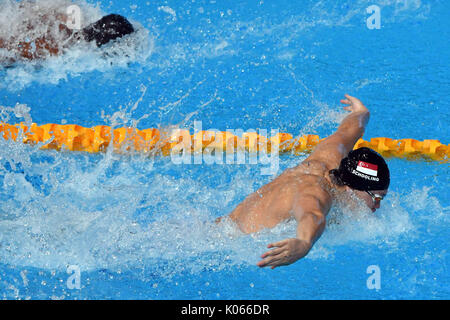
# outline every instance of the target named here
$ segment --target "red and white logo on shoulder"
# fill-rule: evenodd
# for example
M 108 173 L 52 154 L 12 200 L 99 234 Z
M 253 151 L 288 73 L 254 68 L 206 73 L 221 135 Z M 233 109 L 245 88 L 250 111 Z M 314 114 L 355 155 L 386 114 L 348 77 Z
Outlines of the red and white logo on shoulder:
M 359 161 L 357 166 L 356 170 L 362 173 L 364 173 L 376 177 L 377 175 L 378 166 L 377 165 L 361 161 Z

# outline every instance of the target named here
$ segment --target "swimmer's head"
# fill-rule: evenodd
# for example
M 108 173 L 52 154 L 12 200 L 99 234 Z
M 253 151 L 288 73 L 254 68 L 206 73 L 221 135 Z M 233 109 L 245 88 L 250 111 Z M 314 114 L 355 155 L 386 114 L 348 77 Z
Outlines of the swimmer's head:
M 387 165 L 383 157 L 373 150 L 365 147 L 350 151 L 347 157 L 342 160 L 338 169 L 331 170 L 330 174 L 334 179 L 335 183 L 352 189 L 355 194 L 366 203 L 373 212 L 380 206 L 380 202 L 386 194 L 390 183 L 390 173 Z
M 96 22 L 88 26 L 81 31 L 86 41 L 90 42 L 95 40 L 98 47 L 99 47 L 111 41 L 124 36 L 135 31 L 132 25 L 127 19 L 122 16 L 115 14 L 111 14 L 102 18 Z

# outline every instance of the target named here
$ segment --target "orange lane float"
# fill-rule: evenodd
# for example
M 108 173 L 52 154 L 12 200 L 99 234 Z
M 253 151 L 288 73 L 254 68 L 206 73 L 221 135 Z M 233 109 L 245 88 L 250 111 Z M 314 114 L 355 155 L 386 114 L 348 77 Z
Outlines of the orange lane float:
M 296 137 L 288 133 L 279 133 L 272 137 L 266 137 L 254 132 L 246 132 L 239 136 L 235 135 L 231 132 L 201 131 L 191 135 L 189 131 L 181 129 L 171 130 L 157 129 L 153 128 L 141 130 L 129 127 L 113 128 L 104 125 L 88 128 L 77 125 L 44 124 L 39 126 L 34 123 L 28 126 L 23 123 L 13 125 L 0 122 L 0 137 L 6 140 L 20 140 L 27 144 L 41 144 L 41 149 L 50 149 L 88 152 L 92 153 L 103 152 L 113 143 L 113 150 L 120 153 L 137 152 L 152 155 L 167 155 L 189 149 L 194 153 L 213 149 L 224 152 L 231 153 L 239 150 L 253 153 L 262 151 L 269 152 L 278 150 L 280 154 L 290 153 L 297 155 L 311 151 L 322 140 L 316 135 L 307 135 Z M 449 159 L 450 145 L 443 144 L 438 140 L 428 140 L 420 141 L 412 139 L 400 139 L 396 140 L 384 137 L 379 137 L 366 141 L 361 139 L 355 144 L 355 148 L 366 146 L 373 149 L 386 157 L 396 157 L 410 159 L 417 159 L 422 158 L 440 161 Z

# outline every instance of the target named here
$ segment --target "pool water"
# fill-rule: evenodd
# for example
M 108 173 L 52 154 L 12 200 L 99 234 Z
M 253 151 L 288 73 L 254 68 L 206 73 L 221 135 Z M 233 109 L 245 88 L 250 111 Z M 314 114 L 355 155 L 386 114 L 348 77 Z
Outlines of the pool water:
M 0 139 L 0 298 L 11 299 L 450 299 L 449 252 L 450 227 L 449 162 L 390 158 L 391 188 L 377 213 L 334 208 L 330 213 L 327 228 L 308 256 L 292 265 L 271 270 L 255 266 L 269 242 L 296 236 L 293 220 L 252 235 L 243 235 L 231 225 L 216 226 L 213 219 L 230 213 L 245 197 L 306 157 L 287 154 L 279 157 L 279 170 L 275 176 L 260 174 L 264 164 L 174 164 L 170 157 L 148 157 L 137 154 L 59 152 Z M 449 145 L 450 26 L 448 1 L 391 0 L 375 1 L 232 1 L 95 1 L 41 0 L 42 7 L 64 8 L 73 3 L 83 9 L 86 24 L 108 13 L 118 13 L 130 18 L 138 32 L 105 48 L 77 47 L 64 55 L 39 62 L 0 68 L 0 121 L 10 123 L 24 122 L 74 124 L 90 127 L 102 124 L 143 128 L 177 126 L 194 130 L 194 121 L 201 121 L 203 129 L 274 129 L 295 135 L 314 134 L 324 137 L 332 134 L 345 114 L 339 102 L 345 92 L 360 98 L 372 112 L 364 139 L 375 137 L 435 139 Z M 12 0 L 0 0 L 2 28 L 16 20 L 18 13 Z M 366 20 L 372 15 L 365 10 L 372 5 L 380 7 L 381 29 L 369 29 Z M 369 285 L 377 273 L 379 287 Z

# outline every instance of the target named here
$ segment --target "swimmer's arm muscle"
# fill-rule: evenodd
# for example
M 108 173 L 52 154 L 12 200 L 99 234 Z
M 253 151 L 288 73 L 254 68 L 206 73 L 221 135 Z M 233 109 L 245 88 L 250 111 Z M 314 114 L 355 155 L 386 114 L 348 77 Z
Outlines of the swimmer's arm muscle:
M 298 223 L 297 230 L 297 237 L 283 240 L 278 242 L 269 244 L 267 248 L 272 249 L 261 256 L 262 260 L 256 264 L 260 267 L 270 266 L 273 269 L 279 266 L 288 265 L 297 261 L 307 255 L 314 244 L 324 231 L 326 224 L 326 215 L 330 206 L 330 201 L 326 194 L 324 199 L 319 199 L 319 197 L 313 196 L 305 196 L 298 200 L 293 209 L 293 215 Z

